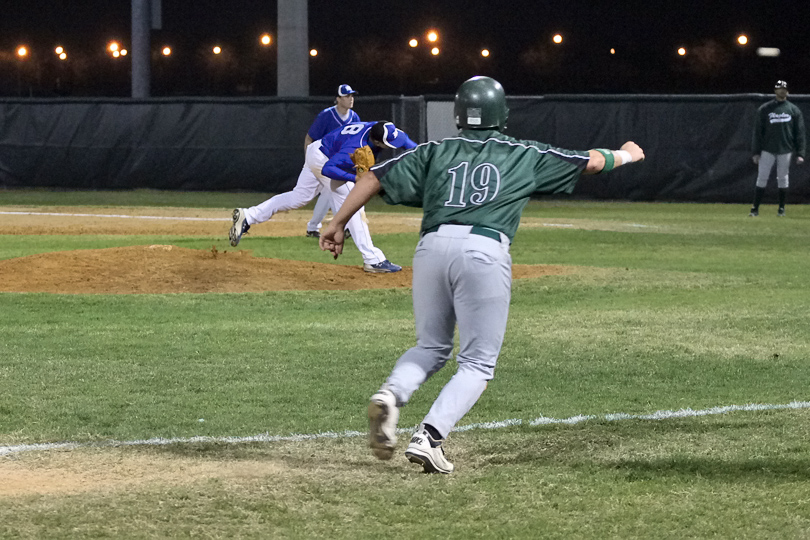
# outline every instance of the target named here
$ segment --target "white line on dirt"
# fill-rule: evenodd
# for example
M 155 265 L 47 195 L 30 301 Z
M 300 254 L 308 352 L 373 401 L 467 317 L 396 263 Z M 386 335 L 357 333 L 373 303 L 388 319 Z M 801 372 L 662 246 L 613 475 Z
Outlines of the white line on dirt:
M 36 451 L 67 450 L 82 448 L 92 448 L 138 446 L 161 446 L 175 444 L 206 443 L 218 443 L 235 444 L 257 442 L 273 443 L 286 441 L 293 442 L 318 439 L 339 439 L 366 436 L 366 432 L 348 430 L 340 432 L 324 432 L 313 434 L 293 434 L 284 436 L 266 434 L 238 437 L 220 437 L 200 436 L 180 438 L 154 438 L 128 441 L 72 442 L 29 444 L 0 446 L 0 456 Z M 650 414 L 637 415 L 622 413 L 613 413 L 601 415 L 579 415 L 566 418 L 554 418 L 542 416 L 528 422 L 530 426 L 553 424 L 576 424 L 589 421 L 659 420 L 716 415 L 742 411 L 760 411 L 810 408 L 810 401 L 794 401 L 786 404 L 753 404 L 721 406 L 696 410 L 689 408 L 674 411 L 668 410 L 660 410 Z M 522 419 L 510 419 L 508 420 L 470 424 L 456 427 L 454 431 L 460 432 L 484 429 L 497 429 L 524 424 Z M 414 428 L 399 428 L 397 433 L 410 433 Z
M 226 221 L 230 222 L 233 218 L 213 218 L 191 217 L 159 216 L 150 216 L 115 214 L 66 213 L 46 212 L 1 211 L 0 211 L 0 215 L 17 215 L 40 216 L 81 217 L 108 218 L 136 219 L 157 220 L 203 221 L 214 221 L 219 222 Z M 577 225 L 569 223 L 540 223 L 544 227 L 573 228 Z M 418 217 L 410 217 L 400 218 L 405 221 L 421 222 L 422 216 Z M 646 225 L 632 223 L 624 225 L 632 227 L 650 227 Z
M 21 215 L 44 216 L 86 217 L 120 218 L 129 219 L 173 220 L 194 221 L 232 221 L 232 218 L 211 218 L 189 217 L 153 216 L 128 215 L 112 214 L 98 214 L 76 213 L 31 212 L 20 212 L 0 211 L 0 215 Z

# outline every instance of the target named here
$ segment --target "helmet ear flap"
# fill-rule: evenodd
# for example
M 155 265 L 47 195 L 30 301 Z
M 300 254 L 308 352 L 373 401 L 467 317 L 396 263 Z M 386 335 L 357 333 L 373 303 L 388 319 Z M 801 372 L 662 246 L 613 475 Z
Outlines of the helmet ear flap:
M 459 88 L 455 96 L 454 113 L 457 127 L 464 129 L 496 129 L 500 131 L 504 131 L 508 115 L 508 110 L 506 103 L 505 92 L 499 82 L 489 77 L 478 76 L 465 81 Z

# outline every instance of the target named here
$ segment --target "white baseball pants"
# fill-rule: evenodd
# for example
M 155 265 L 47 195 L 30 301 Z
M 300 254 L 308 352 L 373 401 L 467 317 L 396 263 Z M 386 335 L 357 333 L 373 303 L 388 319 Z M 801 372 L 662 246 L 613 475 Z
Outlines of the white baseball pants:
M 292 191 L 279 194 L 255 206 L 246 209 L 247 223 L 251 225 L 268 221 L 277 212 L 300 208 L 307 204 L 323 191 L 324 185 L 317 177 L 313 170 L 309 165 L 310 157 L 310 150 L 315 142 L 307 147 L 307 159 L 300 173 L 296 184 Z M 325 200 L 328 207 L 330 197 L 327 188 Z
M 247 220 L 249 225 L 269 220 L 277 212 L 299 208 L 307 204 L 319 193 L 326 195 L 333 212 L 337 213 L 354 184 L 350 182 L 334 181 L 322 175 L 322 168 L 329 159 L 320 151 L 321 143 L 319 139 L 307 146 L 306 160 L 295 187 L 292 191 L 277 195 L 259 205 L 246 209 Z M 365 264 L 378 264 L 386 259 L 384 253 L 374 246 L 368 227 L 362 219 L 362 211 L 358 211 L 347 223 L 353 241 L 360 252 Z
M 322 228 L 322 223 L 330 207 L 329 202 L 329 197 L 319 197 L 313 210 L 313 214 L 311 219 L 307 224 L 307 231 L 318 231 Z

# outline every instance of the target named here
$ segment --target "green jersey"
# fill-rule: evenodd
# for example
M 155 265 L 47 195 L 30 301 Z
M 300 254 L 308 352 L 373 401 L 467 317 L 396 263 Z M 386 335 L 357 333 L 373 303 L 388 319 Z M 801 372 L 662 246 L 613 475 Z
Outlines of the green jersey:
M 752 149 L 754 154 L 758 156 L 763 150 L 776 155 L 782 154 L 793 153 L 801 157 L 805 156 L 806 148 L 805 127 L 802 112 L 798 107 L 786 100 L 780 101 L 774 99 L 758 108 L 753 136 Z
M 589 160 L 589 152 L 565 150 L 535 141 L 515 139 L 493 130 L 462 130 L 459 135 L 436 142 L 425 143 L 397 157 L 372 168 L 381 184 L 381 194 L 386 203 L 422 207 L 424 212 L 421 228 L 423 232 L 444 224 L 459 224 L 485 227 L 504 233 L 512 240 L 517 230 L 523 209 L 533 193 L 570 193 Z

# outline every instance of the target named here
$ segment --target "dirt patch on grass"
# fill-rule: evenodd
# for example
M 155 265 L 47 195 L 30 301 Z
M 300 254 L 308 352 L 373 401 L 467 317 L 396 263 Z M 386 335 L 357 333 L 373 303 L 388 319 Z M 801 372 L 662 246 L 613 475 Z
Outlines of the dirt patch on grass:
M 152 245 L 90 250 L 79 250 L 41 254 L 0 261 L 0 292 L 40 292 L 74 294 L 200 293 L 228 293 L 288 290 L 348 290 L 411 287 L 412 269 L 405 266 L 401 272 L 389 274 L 373 274 L 363 271 L 362 267 L 253 257 L 249 251 L 196 250 L 168 245 Z M 514 265 L 513 276 L 519 279 L 571 273 L 571 268 L 542 265 Z
M 0 498 L 33 495 L 55 495 L 137 488 L 153 485 L 175 486 L 212 478 L 225 479 L 259 478 L 281 474 L 285 467 L 277 460 L 207 460 L 183 457 L 139 454 L 106 450 L 108 451 L 58 453 L 19 460 L 0 460 Z
M 53 252 L 0 261 L 0 292 L 41 292 L 75 294 L 197 293 L 231 293 L 285 290 L 348 290 L 410 287 L 412 280 L 411 268 L 392 274 L 372 274 L 364 272 L 363 267 L 255 257 L 246 249 L 196 250 L 168 245 L 144 245 L 131 247 Z M 43 235 L 143 235 L 208 236 L 222 239 L 221 245 L 227 246 L 227 236 L 231 223 L 231 210 L 223 209 L 87 207 L 0 207 L 0 234 Z M 276 214 L 269 222 L 252 226 L 248 238 L 260 236 L 303 236 L 312 210 L 304 209 Z M 422 215 L 391 213 L 369 213 L 371 234 L 418 232 Z M 571 273 L 567 267 L 515 265 L 513 274 L 516 279 Z M 308 239 L 316 250 L 317 240 Z

